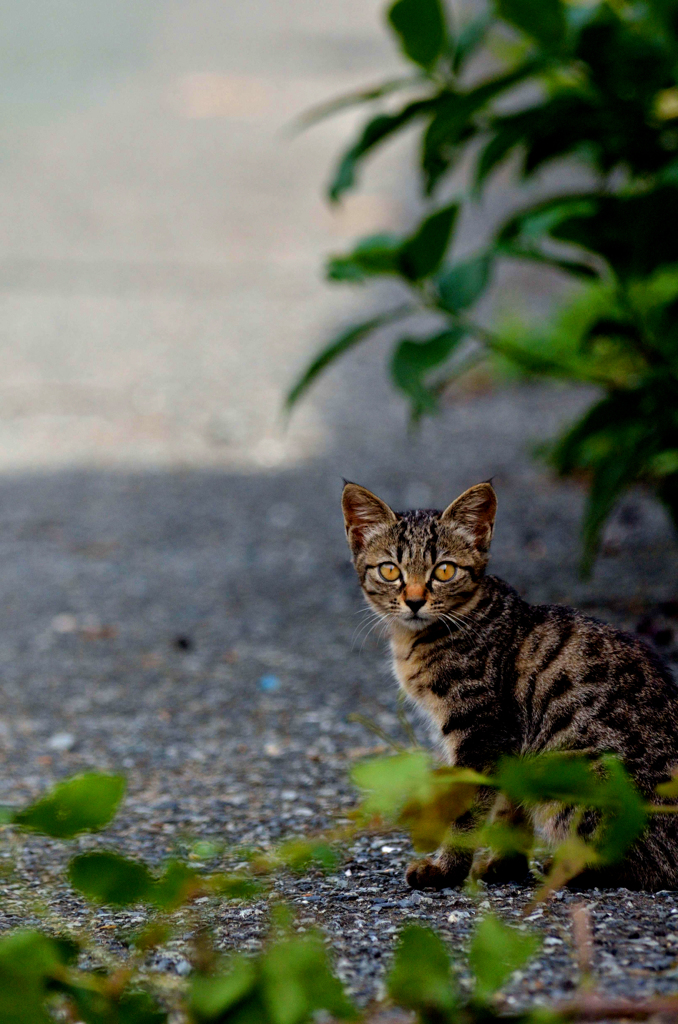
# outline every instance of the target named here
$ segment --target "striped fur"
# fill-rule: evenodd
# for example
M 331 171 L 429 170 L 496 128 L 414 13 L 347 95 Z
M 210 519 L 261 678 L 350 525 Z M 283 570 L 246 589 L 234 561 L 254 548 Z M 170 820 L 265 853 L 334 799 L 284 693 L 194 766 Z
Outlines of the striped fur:
M 566 749 L 594 755 L 610 752 L 619 756 L 646 797 L 678 767 L 678 690 L 667 668 L 644 642 L 565 606 L 529 606 L 506 582 L 485 573 L 497 502 L 489 483 L 471 488 L 444 511 L 420 510 L 398 514 L 365 488 L 347 483 L 342 500 L 348 539 L 363 592 L 372 608 L 388 622 L 396 677 L 402 690 L 427 717 L 449 763 L 490 772 L 500 756 Z M 625 886 L 636 889 L 678 889 L 678 820 L 668 815 L 653 816 L 651 825 L 620 865 L 587 873 L 580 884 Z M 435 858 L 412 863 L 406 876 L 413 887 L 456 885 L 463 880 L 471 868 L 470 855 L 445 848 Z M 472 870 L 490 882 L 526 873 L 526 862 L 501 863 L 490 858 Z M 534 823 L 549 842 L 557 843 L 567 831 L 570 815 L 542 811 Z M 493 816 L 516 821 L 522 812 L 500 800 L 492 810 Z M 442 563 L 456 565 L 454 577 L 440 583 L 433 574 Z M 385 563 L 399 569 L 399 579 L 389 582 L 380 573 Z M 596 820 L 589 814 L 581 829 L 591 832 Z M 458 825 L 471 826 L 472 816 Z

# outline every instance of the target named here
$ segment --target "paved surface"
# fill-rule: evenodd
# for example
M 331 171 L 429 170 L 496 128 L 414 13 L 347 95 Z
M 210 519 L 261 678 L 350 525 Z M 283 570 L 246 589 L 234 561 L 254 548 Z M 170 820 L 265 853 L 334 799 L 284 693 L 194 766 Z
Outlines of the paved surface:
M 0 388 L 0 467 L 18 470 L 78 465 L 116 467 L 240 466 L 255 470 L 289 464 L 322 450 L 327 433 L 321 412 L 309 405 L 283 438 L 279 428 L 280 391 L 338 319 L 351 317 L 351 300 L 321 283 L 321 256 L 362 231 L 385 226 L 403 215 L 387 189 L 393 154 L 362 195 L 331 215 L 320 194 L 339 144 L 351 131 L 351 115 L 293 140 L 285 128 L 308 105 L 396 69 L 397 60 L 380 27 L 377 3 L 346 2 L 338 5 L 198 2 L 100 3 L 71 0 L 72 17 L 60 26 L 40 17 L 34 5 L 13 4 L 3 57 L 0 144 L 0 290 L 3 379 Z
M 678 552 L 662 510 L 639 494 L 629 497 L 611 525 L 594 580 L 582 585 L 576 574 L 580 490 L 551 481 L 530 456 L 531 447 L 576 413 L 588 397 L 573 390 L 532 387 L 459 395 L 441 418 L 409 438 L 402 405 L 383 382 L 384 342 L 358 353 L 323 381 L 284 434 L 278 424 L 281 390 L 323 336 L 380 298 L 330 290 L 319 279 L 320 255 L 362 231 L 409 220 L 414 198 L 392 184 L 408 146 L 385 155 L 365 179 L 365 191 L 335 216 L 325 210 L 318 191 L 351 117 L 291 142 L 280 136 L 285 121 L 309 103 L 398 67 L 379 28 L 376 3 L 267 5 L 205 2 L 106 5 L 74 3 L 57 37 L 18 3 L 10 7 L 20 45 L 3 57 L 0 187 L 0 554 L 0 760 L 0 800 L 18 802 L 85 766 L 121 769 L 130 777 L 130 797 L 118 826 L 102 839 L 157 862 L 200 836 L 257 844 L 326 824 L 354 800 L 346 771 L 376 740 L 347 716 L 358 710 L 397 736 L 395 693 L 379 638 L 361 631 L 361 604 L 345 548 L 338 506 L 341 475 L 366 483 L 397 506 L 444 504 L 468 485 L 494 474 L 501 501 L 493 567 L 533 600 L 573 601 L 611 620 L 649 631 L 672 657 L 676 623 L 658 608 L 675 594 Z M 461 950 L 475 910 L 459 893 L 435 898 L 409 894 L 402 881 L 406 844 L 399 838 L 360 843 L 338 877 L 282 884 L 298 906 L 301 926 L 318 919 L 332 935 L 341 973 L 362 1000 L 374 994 L 398 923 L 412 915 L 435 921 Z M 599 966 L 608 987 L 625 992 L 673 986 L 676 896 L 595 894 Z M 142 916 L 88 911 L 58 881 L 66 850 L 39 840 L 17 845 L 2 837 L 8 868 L 0 921 L 5 927 L 29 920 L 25 885 L 73 927 L 90 917 L 106 946 L 114 945 Z M 540 919 L 553 941 L 518 985 L 518 993 L 566 992 L 573 980 L 565 897 Z M 266 929 L 263 905 L 205 908 L 225 944 L 254 948 Z M 186 970 L 186 948 L 178 942 L 151 965 L 172 976 Z M 510 916 L 529 898 L 524 890 L 488 892 L 488 901 Z M 465 229 L 467 243 L 497 210 L 491 207 Z M 532 280 L 535 303 L 547 282 Z

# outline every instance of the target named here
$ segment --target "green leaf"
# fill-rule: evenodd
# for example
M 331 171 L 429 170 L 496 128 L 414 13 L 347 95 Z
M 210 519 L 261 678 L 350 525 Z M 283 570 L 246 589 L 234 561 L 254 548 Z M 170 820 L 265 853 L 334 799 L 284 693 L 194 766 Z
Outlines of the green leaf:
M 601 860 L 606 863 L 620 861 L 627 850 L 643 831 L 647 821 L 644 800 L 620 762 L 617 758 L 607 755 L 600 759 L 603 774 L 597 805 L 603 809 L 602 822 L 595 839 L 595 847 Z
M 117 1001 L 114 997 L 111 1001 L 115 1016 L 111 1019 L 115 1020 L 115 1024 L 164 1024 L 168 1019 L 168 1014 L 159 1005 L 154 997 L 148 993 L 139 991 L 125 991 Z
M 607 261 L 621 278 L 642 277 L 667 264 L 678 262 L 678 243 L 673 239 L 660 238 L 660 216 L 655 193 L 633 197 L 603 197 L 592 195 L 557 197 L 522 211 L 508 220 L 497 235 L 496 250 L 498 254 L 538 260 L 584 277 L 599 276 L 595 267 L 578 260 L 551 254 L 542 248 L 544 243 L 552 244 L 552 240 L 576 244 Z M 671 199 L 677 200 L 675 212 L 678 217 L 678 190 L 667 189 L 666 216 L 673 215 Z
M 608 862 L 620 859 L 642 830 L 647 819 L 643 800 L 619 761 L 615 757 L 604 756 L 598 762 L 589 760 L 586 756 L 562 751 L 520 758 L 505 758 L 501 760 L 495 779 L 498 786 L 517 804 L 531 805 L 556 801 L 568 806 L 597 809 L 603 812 L 592 845 L 599 859 Z
M 649 446 L 620 444 L 620 449 L 624 451 L 624 458 L 617 452 L 599 460 L 593 472 L 593 479 L 588 493 L 582 529 L 583 539 L 583 552 L 581 566 L 582 575 L 586 578 L 590 573 L 599 545 L 603 527 L 625 489 L 639 478 L 648 458 Z
M 535 838 L 532 828 L 528 826 L 515 826 L 504 823 L 500 820 L 492 821 L 487 818 L 479 828 L 469 835 L 473 840 L 473 850 L 481 847 L 488 848 L 494 853 L 506 857 L 521 853 L 528 855 L 534 846 Z
M 665 266 L 678 262 L 678 232 L 665 231 L 666 223 L 678 223 L 678 188 L 665 186 L 639 195 L 621 196 L 613 195 L 590 197 L 588 211 L 560 218 L 551 231 L 554 238 L 574 243 L 603 256 L 621 279 L 642 278 Z
M 45 1000 L 53 978 L 59 975 L 72 960 L 73 951 L 70 944 L 51 939 L 37 932 L 20 930 L 6 935 L 0 941 L 0 1019 L 3 1024 L 48 1024 L 54 1018 L 45 1011 Z
M 416 752 L 366 761 L 356 766 L 352 773 L 353 782 L 366 792 L 359 814 L 368 821 L 376 816 L 408 830 L 416 849 L 430 849 L 440 844 L 455 820 L 469 809 L 480 785 L 492 785 L 493 780 L 467 769 L 447 768 L 431 769 L 427 754 Z
M 342 157 L 328 189 L 328 195 L 331 201 L 336 202 L 344 192 L 353 187 L 358 164 L 366 154 L 370 152 L 379 144 L 416 118 L 429 113 L 433 101 L 429 99 L 413 101 L 395 114 L 381 114 L 375 117 L 366 124 L 358 140 Z
M 418 281 L 431 275 L 438 269 L 447 251 L 454 226 L 459 210 L 459 205 L 455 203 L 443 208 L 425 219 L 412 237 L 404 243 L 400 253 L 399 263 L 400 269 L 404 276 L 413 281 Z
M 230 899 L 253 899 L 263 891 L 261 883 L 245 875 L 237 873 L 207 876 L 203 881 L 206 888 L 210 891 Z
M 436 279 L 439 306 L 447 312 L 456 314 L 470 307 L 478 300 L 488 284 L 493 260 L 492 255 L 488 253 L 481 254 L 443 269 Z
M 574 424 L 559 441 L 552 457 L 558 471 L 564 475 L 583 469 L 590 469 L 594 467 L 599 450 L 604 457 L 613 452 L 618 432 L 628 421 L 630 411 L 633 419 L 637 419 L 637 397 L 624 392 L 613 392 L 587 410 L 583 417 Z M 595 455 L 589 456 L 586 449 L 592 439 L 606 441 L 605 445 L 598 445 Z
M 87 853 L 73 858 L 69 865 L 69 878 L 73 886 L 95 902 L 124 906 L 139 902 L 151 904 L 166 911 L 176 909 L 198 895 L 213 893 L 230 898 L 249 898 L 262 890 L 259 883 L 245 875 L 233 874 L 202 875 L 181 861 L 170 861 L 161 876 L 156 878 L 141 861 L 125 858 L 111 851 Z
M 383 275 L 403 275 L 413 280 L 429 275 L 444 256 L 459 208 L 455 204 L 428 217 L 410 238 L 403 239 L 393 234 L 382 233 L 362 238 L 349 254 L 331 257 L 327 266 L 327 278 L 334 281 L 362 282 L 371 277 Z M 451 289 L 456 289 L 459 299 L 468 305 L 477 297 L 477 289 L 484 286 L 488 276 L 491 256 L 482 255 L 450 269 L 439 278 L 451 299 Z
M 89 852 L 72 858 L 68 867 L 68 875 L 71 885 L 92 901 L 111 905 L 124 906 L 142 902 L 152 902 L 155 883 L 155 879 L 142 862 L 125 858 L 112 852 Z
M 464 25 L 459 32 L 454 49 L 453 62 L 453 71 L 458 75 L 463 69 L 465 65 L 484 41 L 491 23 L 491 18 L 486 12 Z
M 194 895 L 204 890 L 204 879 L 192 868 L 180 861 L 175 860 L 168 863 L 162 875 L 153 885 L 151 890 L 149 890 L 148 901 L 165 910 L 172 910 L 186 903 Z
M 653 456 L 650 461 L 649 466 L 652 475 L 660 478 L 672 476 L 678 472 L 678 448 L 675 448 L 662 451 Z
M 352 106 L 370 102 L 397 91 L 416 86 L 428 80 L 420 74 L 387 81 L 370 88 L 357 90 L 324 102 L 309 109 L 294 121 L 291 127 L 292 132 L 302 131 L 329 117 L 334 115 Z
M 560 224 L 570 218 L 578 216 L 585 218 L 595 214 L 597 207 L 594 199 L 589 195 L 582 196 L 562 196 L 539 203 L 519 212 L 510 218 L 503 224 L 496 237 L 496 244 L 500 252 L 507 251 L 511 254 L 520 255 L 524 252 L 528 255 L 538 252 L 538 247 L 548 236 L 553 234 Z
M 566 803 L 586 803 L 594 798 L 599 788 L 593 770 L 591 761 L 582 755 L 566 752 L 550 752 L 544 754 L 522 757 L 502 757 L 495 778 L 496 784 L 517 804 L 533 804 L 543 801 L 557 800 Z
M 600 275 L 594 267 L 580 260 L 563 258 L 541 251 L 535 248 L 522 248 L 518 245 L 508 244 L 496 247 L 496 254 L 503 256 L 529 260 L 553 267 L 564 272 L 587 281 L 598 279 Z
M 78 1013 L 78 1018 L 89 1024 L 165 1024 L 168 1018 L 167 1014 L 149 993 L 127 989 L 120 994 L 107 994 L 98 988 L 90 987 L 82 982 L 78 984 L 68 984 L 63 987 L 74 1003 Z
M 421 166 L 424 182 L 424 193 L 427 197 L 433 194 L 439 181 L 456 163 L 463 152 L 463 145 L 468 142 L 476 132 L 476 127 L 469 116 L 461 109 L 455 109 L 454 118 L 446 118 L 444 110 L 440 110 L 432 120 L 423 137 Z
M 678 14 L 675 0 L 649 0 L 648 6 L 651 12 L 653 19 L 656 19 L 656 23 L 666 32 L 668 39 L 675 49 L 676 25 L 678 18 Z
M 539 949 L 540 943 L 536 936 L 506 925 L 494 916 L 486 916 L 476 928 L 472 941 L 469 954 L 469 962 L 476 981 L 475 994 L 477 998 L 486 1002 L 507 982 L 513 972 L 523 966 Z
M 125 935 L 125 942 L 140 952 L 150 952 L 165 944 L 173 935 L 172 928 L 160 919 L 151 917 L 150 921 L 139 930 L 133 930 Z
M 498 335 L 484 339 L 486 346 L 491 352 L 504 358 L 528 374 L 548 376 L 559 378 L 585 380 L 589 382 L 600 383 L 598 379 L 590 373 L 585 372 L 586 368 L 582 365 L 578 366 L 569 358 L 555 358 L 549 354 L 549 348 L 547 344 L 542 348 L 546 355 L 538 348 L 523 344 L 517 345 L 510 339 Z
M 363 341 L 371 333 L 381 327 L 408 314 L 412 309 L 408 306 L 401 306 L 396 309 L 354 326 L 343 332 L 327 346 L 314 358 L 288 393 L 285 403 L 285 407 L 289 412 L 319 375 L 324 370 L 339 357 Z
M 558 50 L 564 42 L 567 26 L 564 7 L 560 0 L 496 0 L 495 5 L 500 16 L 536 40 L 549 50 Z
M 450 958 L 444 943 L 431 929 L 410 923 L 403 929 L 396 947 L 393 966 L 387 980 L 388 993 L 397 1005 L 409 1010 L 416 1010 L 422 1020 L 444 1020 L 455 1011 L 458 1000 L 451 972 Z
M 327 269 L 328 280 L 338 281 L 362 282 L 368 277 L 386 274 L 399 274 L 398 256 L 403 242 L 398 236 L 382 233 L 362 238 L 349 255 L 332 257 L 328 262 Z
M 486 125 L 475 116 L 496 97 L 511 90 L 515 86 L 543 71 L 543 61 L 532 59 L 503 74 L 485 81 L 465 92 L 448 89 L 442 91 L 432 104 L 433 117 L 423 139 L 422 158 L 422 170 L 424 174 L 426 195 L 431 194 L 441 176 L 451 167 L 461 151 L 462 144 L 466 143 L 478 132 L 486 133 Z
M 596 338 L 605 337 L 623 341 L 635 352 L 641 347 L 643 342 L 638 327 L 629 320 L 624 320 L 609 316 L 601 316 L 590 326 L 582 339 L 583 346 L 588 347 Z
M 535 902 L 547 899 L 550 894 L 561 888 L 588 868 L 593 868 L 599 865 L 600 859 L 593 845 L 584 841 L 579 835 L 570 833 L 554 850 L 547 877 L 542 885 L 535 895 Z
M 678 533 L 678 472 L 664 477 L 657 488 L 657 494 L 659 498 L 665 506 L 673 524 L 674 530 Z
M 465 335 L 463 328 L 452 328 L 423 341 L 405 339 L 398 344 L 393 353 L 391 365 L 391 373 L 393 381 L 409 398 L 415 418 L 425 413 L 434 412 L 437 408 L 437 393 L 426 385 L 425 376 L 433 369 L 446 361 Z
M 642 387 L 633 391 L 614 391 L 591 408 L 559 441 L 553 452 L 552 458 L 559 472 L 564 475 L 582 469 L 588 470 L 593 476 L 586 507 L 583 525 L 584 552 L 581 572 L 589 573 L 598 545 L 603 525 L 625 488 L 640 478 L 651 460 L 662 434 L 661 424 L 667 408 L 671 408 L 671 398 L 660 388 L 655 395 L 652 386 Z
M 475 172 L 475 182 L 477 189 L 484 184 L 491 173 L 524 138 L 524 126 L 523 119 L 518 115 L 497 120 L 491 125 L 492 133 L 488 141 L 480 151 Z
M 295 872 L 301 873 L 306 871 L 311 867 L 319 868 L 324 872 L 331 872 L 337 869 L 339 861 L 336 852 L 328 843 L 316 840 L 293 839 L 281 845 L 278 849 L 278 854 L 284 864 Z
M 352 1020 L 357 1016 L 355 1009 L 347 998 L 339 980 L 333 976 L 327 963 L 325 947 L 321 937 L 313 932 L 299 938 L 289 938 L 272 945 L 261 962 L 262 994 L 272 1024 L 300 1024 L 311 1019 L 317 1012 L 322 1010 L 339 1019 Z
M 188 1005 L 193 1015 L 199 1022 L 223 1019 L 224 1015 L 253 993 L 257 978 L 255 964 L 241 956 L 236 956 L 230 959 L 228 972 L 214 976 L 198 975 L 192 979 Z
M 491 137 L 479 156 L 476 174 L 476 184 L 482 184 L 491 172 L 517 145 L 524 145 L 523 175 L 527 176 L 548 161 L 563 156 L 588 145 L 592 153 L 601 148 L 606 112 L 576 90 L 562 92 L 533 107 L 496 118 L 490 124 Z
M 670 800 L 674 801 L 678 799 L 678 770 L 674 770 L 670 781 L 658 785 L 655 790 L 658 796 L 665 800 Z
M 54 838 L 69 839 L 82 832 L 97 831 L 108 825 L 115 815 L 126 789 L 126 782 L 123 776 L 98 773 L 86 773 L 67 780 L 54 787 L 47 795 L 25 809 L 14 814 L 13 822 L 22 828 L 44 834 Z
M 444 12 L 440 0 L 396 0 L 388 12 L 388 20 L 400 39 L 401 46 L 405 54 L 414 62 L 427 70 L 433 66 L 445 47 L 447 36 Z
M 632 27 L 631 21 L 615 12 L 609 4 L 599 4 L 594 15 L 583 24 L 576 46 L 576 57 L 587 66 L 587 76 L 597 93 L 606 103 L 612 133 L 624 138 L 629 147 L 627 157 L 631 159 L 634 172 L 653 171 L 669 163 L 670 157 L 658 138 L 658 111 L 655 105 L 657 93 L 675 85 L 675 44 L 670 48 L 659 40 L 647 22 L 647 13 Z
M 371 759 L 359 763 L 352 768 L 351 777 L 354 784 L 366 793 L 362 806 L 365 814 L 394 818 L 409 799 L 427 788 L 432 764 L 429 757 L 424 751 Z

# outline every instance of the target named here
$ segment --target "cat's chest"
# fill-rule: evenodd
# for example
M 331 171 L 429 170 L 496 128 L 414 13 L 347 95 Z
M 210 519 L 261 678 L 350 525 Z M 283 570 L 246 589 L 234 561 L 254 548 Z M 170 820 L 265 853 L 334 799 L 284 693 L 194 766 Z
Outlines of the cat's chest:
M 436 692 L 436 679 L 439 669 L 432 665 L 426 653 L 413 646 L 411 637 L 396 637 L 391 640 L 394 674 L 399 685 L 408 697 L 413 700 L 438 728 L 442 728 L 449 714 L 449 701 Z

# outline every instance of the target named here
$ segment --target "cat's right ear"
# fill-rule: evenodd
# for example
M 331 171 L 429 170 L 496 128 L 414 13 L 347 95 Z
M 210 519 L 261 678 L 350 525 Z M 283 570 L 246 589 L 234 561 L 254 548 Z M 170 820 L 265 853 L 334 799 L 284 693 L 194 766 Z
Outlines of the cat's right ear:
M 367 489 L 354 483 L 346 482 L 342 494 L 342 507 L 347 537 L 349 545 L 354 552 L 361 548 L 371 533 L 395 523 L 397 519 L 395 514 L 387 504 Z

